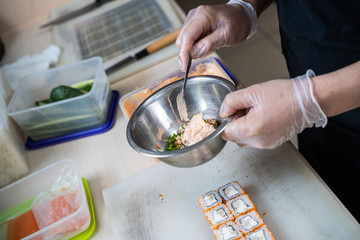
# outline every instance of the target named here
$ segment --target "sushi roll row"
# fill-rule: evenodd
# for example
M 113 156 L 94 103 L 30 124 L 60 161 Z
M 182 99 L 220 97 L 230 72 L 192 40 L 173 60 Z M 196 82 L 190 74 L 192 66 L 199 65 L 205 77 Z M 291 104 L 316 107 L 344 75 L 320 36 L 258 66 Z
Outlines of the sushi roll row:
M 206 217 L 210 223 L 217 240 L 273 240 L 275 239 L 272 233 L 271 233 L 261 217 L 258 213 L 254 204 L 241 186 L 236 180 L 221 187 L 216 190 L 210 191 L 199 197 L 198 201 Z

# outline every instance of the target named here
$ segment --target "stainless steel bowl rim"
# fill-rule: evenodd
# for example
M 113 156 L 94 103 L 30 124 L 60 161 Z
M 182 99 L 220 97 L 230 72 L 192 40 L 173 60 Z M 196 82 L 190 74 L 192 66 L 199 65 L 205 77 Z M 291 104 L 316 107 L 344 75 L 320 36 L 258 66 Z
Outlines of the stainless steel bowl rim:
M 154 97 L 160 93 L 162 89 L 166 88 L 183 80 L 184 79 L 180 79 L 173 82 L 159 89 L 146 98 L 136 109 L 130 118 L 127 127 L 126 135 L 129 143 L 135 151 L 144 155 L 147 156 L 159 158 L 164 158 L 179 155 L 190 151 L 197 148 L 202 145 L 203 145 L 207 142 L 216 137 L 224 131 L 226 127 L 232 120 L 233 116 L 230 116 L 224 119 L 223 121 L 214 132 L 201 141 L 192 145 L 178 150 L 166 151 L 162 151 L 156 152 L 147 150 L 140 147 L 136 144 L 131 135 L 130 127 L 135 120 L 136 116 L 141 112 L 150 99 Z M 188 77 L 188 83 L 190 83 L 193 79 L 210 78 L 214 80 L 218 80 L 232 91 L 236 90 L 235 86 L 227 80 L 223 78 L 218 76 L 208 75 L 203 75 L 197 76 Z

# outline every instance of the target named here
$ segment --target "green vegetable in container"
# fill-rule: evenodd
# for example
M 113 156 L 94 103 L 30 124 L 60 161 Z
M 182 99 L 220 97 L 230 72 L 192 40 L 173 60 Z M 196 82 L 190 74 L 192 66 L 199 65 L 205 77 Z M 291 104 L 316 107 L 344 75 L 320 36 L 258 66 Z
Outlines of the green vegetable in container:
M 54 88 L 52 90 L 50 94 L 50 98 L 34 102 L 36 106 L 42 106 L 50 103 L 59 101 L 78 96 L 85 94 L 90 91 L 93 85 L 94 81 L 94 79 L 90 79 L 90 80 L 83 81 L 72 85 L 71 86 L 61 85 Z
M 49 99 L 46 99 L 38 101 L 35 102 L 36 106 L 41 106 L 51 103 L 51 100 Z
M 50 97 L 51 102 L 55 102 L 78 96 L 85 94 L 80 90 L 68 86 L 62 85 L 59 86 L 51 90 Z
M 108 115 L 108 108 L 101 112 L 98 111 L 92 107 L 92 103 L 84 96 L 75 101 L 75 104 L 69 104 L 61 107 L 61 101 L 57 101 L 60 105 L 54 104 L 53 108 L 52 105 L 53 101 L 61 99 L 67 99 L 72 97 L 81 96 L 91 90 L 95 81 L 93 79 L 76 83 L 76 84 L 65 86 L 57 86 L 47 93 L 52 97 L 55 92 L 55 100 L 50 98 L 35 102 L 38 107 L 49 103 L 51 104 L 49 108 L 44 107 L 43 109 L 39 109 L 39 113 L 30 116 L 24 124 L 24 128 L 28 130 L 28 135 L 32 136 L 32 140 L 36 141 L 64 135 L 96 127 L 102 126 Z M 108 106 L 111 100 L 111 95 L 108 95 L 104 100 L 106 101 L 105 105 Z M 100 110 L 104 110 L 102 106 Z
M 82 81 L 82 82 L 71 85 L 71 87 L 76 89 L 86 91 L 84 92 L 89 92 L 91 89 L 94 82 L 94 79 L 89 79 L 91 80 Z

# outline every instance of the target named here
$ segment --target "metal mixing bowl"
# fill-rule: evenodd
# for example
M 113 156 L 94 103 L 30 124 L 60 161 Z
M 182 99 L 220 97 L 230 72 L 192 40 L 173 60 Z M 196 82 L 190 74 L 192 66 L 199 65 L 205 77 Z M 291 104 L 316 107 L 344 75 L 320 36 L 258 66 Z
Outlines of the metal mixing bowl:
M 200 165 L 207 162 L 216 156 L 222 150 L 226 143 L 221 137 L 220 134 L 231 120 L 231 117 L 224 119 L 219 116 L 219 110 L 222 102 L 227 94 L 235 90 L 235 86 L 225 79 L 217 76 L 196 76 L 188 78 L 185 94 L 185 99 L 188 115 L 190 119 L 193 114 L 198 114 L 202 112 L 204 119 L 216 119 L 219 125 L 215 132 L 196 144 L 178 150 L 168 151 L 164 151 L 168 143 L 167 141 L 169 136 L 179 131 L 180 124 L 183 123 L 180 117 L 176 102 L 177 96 L 181 90 L 183 81 L 181 80 L 172 83 L 162 88 L 155 92 L 142 102 L 132 115 L 127 126 L 127 140 L 134 150 L 144 155 L 154 157 L 170 165 L 178 167 L 192 167 Z

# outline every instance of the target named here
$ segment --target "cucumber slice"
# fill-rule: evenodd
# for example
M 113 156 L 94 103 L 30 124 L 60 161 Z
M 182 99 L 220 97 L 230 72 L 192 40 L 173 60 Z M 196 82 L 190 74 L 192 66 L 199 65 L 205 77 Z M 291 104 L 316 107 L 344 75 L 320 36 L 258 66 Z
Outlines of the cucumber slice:
M 89 92 L 91 89 L 94 82 L 94 79 L 89 79 L 91 80 L 87 80 L 71 85 L 71 87 L 76 89 L 86 91 L 84 92 Z

